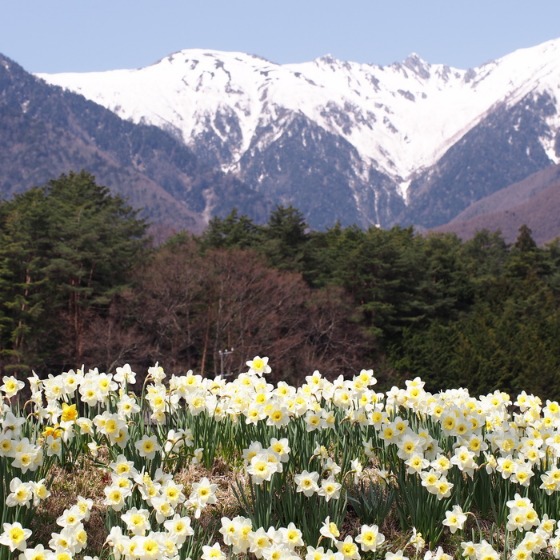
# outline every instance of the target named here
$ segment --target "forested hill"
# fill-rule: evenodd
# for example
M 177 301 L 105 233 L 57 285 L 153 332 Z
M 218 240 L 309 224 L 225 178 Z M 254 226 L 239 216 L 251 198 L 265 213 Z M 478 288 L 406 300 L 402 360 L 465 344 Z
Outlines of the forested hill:
M 455 234 L 418 235 L 412 228 L 368 229 L 334 226 L 323 232 L 310 232 L 300 212 L 292 207 L 275 207 L 265 225 L 256 225 L 250 218 L 233 212 L 225 218 L 214 218 L 203 236 L 181 233 L 155 249 L 147 240 L 145 225 L 135 212 L 86 173 L 70 173 L 0 204 L 0 371 L 26 378 L 33 370 L 43 376 L 82 366 L 110 371 L 128 361 L 140 373 L 157 361 L 170 373 L 192 369 L 201 374 L 239 373 L 256 354 L 269 356 L 276 380 L 300 381 L 317 369 L 330 378 L 373 368 L 382 388 L 419 375 L 431 391 L 464 385 L 477 395 L 495 390 L 534 392 L 544 398 L 560 399 L 560 244 L 537 247 L 528 228 L 522 226 L 514 244 L 507 245 L 499 234 L 483 231 L 464 243 Z
M 38 185 L 42 185 L 52 178 L 74 170 L 87 169 L 115 194 L 122 196 L 155 226 L 169 233 L 187 228 L 199 232 L 206 226 L 205 212 L 226 215 L 234 205 L 231 201 L 242 202 L 258 211 L 263 211 L 262 199 L 239 181 L 203 164 L 188 147 L 160 128 L 125 121 L 103 107 L 78 95 L 48 84 L 27 72 L 16 63 L 0 54 L 0 200 Z

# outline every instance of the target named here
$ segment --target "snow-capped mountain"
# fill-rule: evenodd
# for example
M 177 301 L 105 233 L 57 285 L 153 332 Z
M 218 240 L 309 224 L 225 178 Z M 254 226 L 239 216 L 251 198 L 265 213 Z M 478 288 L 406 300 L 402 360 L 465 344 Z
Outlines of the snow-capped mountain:
M 184 229 L 199 233 L 207 224 L 210 212 L 222 216 L 230 212 L 234 203 L 244 208 L 248 216 L 256 220 L 269 210 L 262 197 L 233 177 L 204 165 L 183 143 L 155 126 L 133 124 L 120 118 L 112 112 L 81 96 L 46 83 L 30 74 L 12 60 L 0 54 L 0 202 L 36 186 L 43 185 L 64 173 L 85 170 L 93 174 L 98 182 L 125 199 L 151 224 L 152 233 L 158 240 Z
M 405 222 L 431 226 L 448 221 L 469 204 L 560 160 L 560 39 L 518 51 L 474 69 L 464 70 L 426 62 L 414 53 L 403 62 L 382 66 L 340 61 L 328 56 L 306 63 L 281 65 L 243 53 L 196 50 L 182 50 L 146 68 L 93 73 L 39 74 L 43 80 L 81 94 L 130 121 L 160 127 L 182 140 L 202 161 L 233 174 L 273 202 L 294 204 L 305 213 L 311 226 L 326 227 L 337 219 L 343 224 L 386 226 Z

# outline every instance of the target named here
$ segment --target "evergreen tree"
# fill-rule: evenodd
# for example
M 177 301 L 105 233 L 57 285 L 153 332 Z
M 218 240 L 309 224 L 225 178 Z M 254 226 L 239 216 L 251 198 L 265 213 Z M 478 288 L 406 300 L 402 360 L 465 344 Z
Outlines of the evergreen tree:
M 510 251 L 506 269 L 509 276 L 518 279 L 526 279 L 531 282 L 547 274 L 547 268 L 543 252 L 539 250 L 536 243 L 532 237 L 532 231 L 528 226 L 522 225 L 518 231 L 518 236 Z
M 55 364 L 61 367 L 69 363 L 74 367 L 82 358 L 86 320 L 89 314 L 102 313 L 107 307 L 113 294 L 131 281 L 130 270 L 140 257 L 145 246 L 146 225 L 122 199 L 111 195 L 107 188 L 97 185 L 93 176 L 84 171 L 61 176 L 44 186 L 27 192 L 0 206 L 0 234 L 2 242 L 0 256 L 0 316 L 5 316 L 2 337 L 4 361 L 21 370 Z
M 363 243 L 366 235 L 364 231 L 357 226 L 343 227 L 338 223 L 324 232 L 311 232 L 308 237 L 308 241 L 305 246 L 303 261 L 304 265 L 302 273 L 308 284 L 315 288 L 319 288 L 331 285 L 343 285 L 346 274 L 346 263 L 349 255 L 357 251 L 359 246 Z
M 48 228 L 48 218 L 44 191 L 37 188 L 17 197 L 13 202 L 0 203 L 0 363 L 8 364 L 17 369 L 29 369 L 31 365 L 30 361 L 35 362 L 42 353 L 44 346 L 48 344 L 51 334 L 44 320 L 49 315 L 51 300 L 43 296 L 48 279 L 44 271 L 47 266 L 51 243 L 45 234 Z
M 424 317 L 427 312 L 426 304 L 422 300 L 420 291 L 425 273 L 418 241 L 412 228 L 402 228 L 396 227 L 389 230 L 382 230 L 378 228 L 370 228 L 366 233 L 362 243 L 358 244 L 353 251 L 346 255 L 343 266 L 343 285 L 353 297 L 362 315 L 364 324 L 382 343 L 384 348 L 399 341 L 404 328 Z
M 462 244 L 459 238 L 454 234 L 432 234 L 417 239 L 422 265 L 425 272 L 420 287 L 420 294 L 425 306 L 425 320 L 441 319 L 445 322 L 457 317 L 459 313 L 467 309 L 472 304 L 474 295 L 474 288 L 461 253 Z
M 305 244 L 308 240 L 307 227 L 303 214 L 292 206 L 287 206 L 278 205 L 271 213 L 268 221 L 263 230 L 263 242 L 261 247 L 271 266 L 281 269 L 301 271 L 303 267 L 303 260 Z
M 239 215 L 237 209 L 233 209 L 225 218 L 213 217 L 210 221 L 206 229 L 199 239 L 200 244 L 203 249 L 207 249 L 230 248 L 234 247 L 243 249 L 252 248 L 258 245 L 260 239 L 261 229 L 247 216 L 243 215 Z

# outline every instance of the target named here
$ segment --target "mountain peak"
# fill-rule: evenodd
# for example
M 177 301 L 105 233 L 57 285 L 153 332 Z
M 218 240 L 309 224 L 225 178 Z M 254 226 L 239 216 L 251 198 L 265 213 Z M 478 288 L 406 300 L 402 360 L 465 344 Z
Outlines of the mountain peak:
M 239 51 L 221 51 L 212 49 L 190 48 L 177 51 L 157 61 L 155 65 L 161 64 L 163 62 L 169 63 L 173 65 L 187 63 L 194 60 L 198 61 L 202 61 L 206 59 L 217 60 L 224 62 L 229 61 L 234 61 L 248 63 L 255 63 L 258 65 L 274 65 L 276 64 L 263 57 L 253 54 L 246 53 Z
M 416 53 L 412 53 L 403 61 L 402 65 L 412 71 L 420 77 L 426 80 L 430 78 L 430 64 L 424 60 Z
M 287 113 L 297 111 L 325 130 L 339 135 L 355 149 L 364 165 L 375 164 L 378 170 L 395 178 L 405 193 L 406 185 L 417 172 L 434 164 L 449 147 L 478 122 L 493 106 L 514 94 L 520 99 L 528 87 L 534 88 L 537 76 L 539 89 L 551 81 L 557 84 L 560 69 L 544 79 L 542 72 L 533 74 L 540 58 L 535 48 L 527 59 L 532 65 L 503 61 L 472 73 L 429 63 L 413 52 L 401 63 L 384 67 L 340 61 L 329 53 L 309 63 L 278 65 L 246 53 L 186 48 L 164 59 L 169 63 L 132 72 L 118 71 L 90 77 L 85 74 L 41 75 L 48 82 L 76 91 L 135 122 L 147 122 L 171 131 L 195 151 L 202 148 L 208 133 L 220 141 L 213 162 L 222 165 L 223 170 L 235 169 L 253 144 L 263 142 L 256 137 Z M 553 49 L 555 42 L 545 47 Z
M 412 64 L 412 65 L 420 63 L 423 64 L 427 64 L 427 62 L 419 55 L 415 52 L 412 52 L 407 56 L 403 62 L 406 64 Z
M 314 62 L 321 65 L 322 64 L 332 66 L 330 65 L 335 65 L 339 63 L 339 60 L 335 58 L 332 54 L 328 53 L 320 57 L 316 58 Z
M 91 74 L 40 75 L 44 80 L 77 92 L 133 122 L 157 125 L 183 141 L 204 163 L 235 175 L 265 197 L 270 193 L 297 204 L 295 189 L 311 189 L 320 200 L 322 189 L 331 193 L 343 187 L 353 197 L 362 224 L 390 224 L 400 204 L 417 204 L 418 194 L 444 180 L 459 183 L 463 175 L 472 174 L 486 154 L 478 154 L 467 164 L 468 171 L 460 170 L 457 154 L 479 134 L 496 138 L 496 142 L 516 155 L 509 162 L 524 161 L 515 177 L 546 162 L 559 160 L 556 135 L 560 121 L 560 67 L 557 54 L 560 40 L 516 53 L 470 71 L 429 63 L 413 52 L 401 62 L 385 66 L 341 61 L 329 53 L 308 63 L 276 64 L 246 53 L 198 49 L 182 50 L 145 69 Z M 532 116 L 509 122 L 501 131 L 504 117 L 490 122 L 488 116 L 505 113 L 522 102 Z M 455 179 L 441 171 L 440 163 L 446 156 L 451 162 L 447 168 L 459 174 Z M 530 137 L 532 144 L 527 154 L 519 144 Z M 482 183 L 488 176 L 479 175 L 468 185 Z M 456 203 L 466 205 L 474 190 Z M 501 169 L 492 179 L 509 174 Z M 305 204 L 317 206 L 308 195 Z
M 4 67 L 5 70 L 12 70 L 15 68 L 19 69 L 19 70 L 23 71 L 23 67 L 22 69 L 18 64 L 8 57 L 0 53 L 0 65 Z

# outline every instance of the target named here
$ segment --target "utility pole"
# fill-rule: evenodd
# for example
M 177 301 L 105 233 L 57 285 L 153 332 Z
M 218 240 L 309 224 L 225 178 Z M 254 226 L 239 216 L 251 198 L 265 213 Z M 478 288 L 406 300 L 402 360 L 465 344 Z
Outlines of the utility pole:
M 220 375 L 223 376 L 224 374 L 224 358 L 225 358 L 234 352 L 234 348 L 233 347 L 229 350 L 219 350 L 220 362 Z

